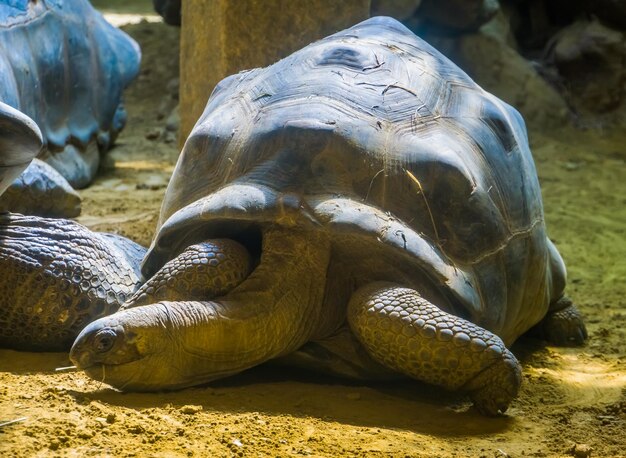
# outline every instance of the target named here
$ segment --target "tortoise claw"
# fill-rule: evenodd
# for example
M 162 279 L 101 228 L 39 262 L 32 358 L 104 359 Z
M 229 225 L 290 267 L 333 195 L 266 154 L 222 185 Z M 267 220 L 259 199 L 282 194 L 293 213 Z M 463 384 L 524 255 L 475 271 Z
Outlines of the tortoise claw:
M 563 346 L 579 346 L 583 345 L 588 335 L 582 316 L 576 307 L 568 298 L 563 298 L 558 302 L 562 302 L 565 307 L 557 311 L 549 313 L 539 325 L 540 335 L 546 340 L 556 345 Z
M 511 402 L 517 395 L 522 381 L 521 368 L 516 358 L 510 351 L 505 349 L 503 356 L 498 362 L 490 366 L 474 378 L 465 388 L 470 392 L 470 396 L 476 409 L 482 414 L 488 416 L 494 416 L 505 413 Z

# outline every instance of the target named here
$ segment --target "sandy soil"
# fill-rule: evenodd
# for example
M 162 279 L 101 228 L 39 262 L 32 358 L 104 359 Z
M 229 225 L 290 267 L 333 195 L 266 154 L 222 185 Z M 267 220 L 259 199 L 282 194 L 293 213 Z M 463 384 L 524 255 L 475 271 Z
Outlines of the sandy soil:
M 547 135 L 532 134 L 532 143 L 542 184 L 549 230 L 569 266 L 570 292 L 587 318 L 590 341 L 583 349 L 547 347 L 540 341 L 525 337 L 512 348 L 524 366 L 524 388 L 505 416 L 485 419 L 472 409 L 465 398 L 417 383 L 359 384 L 273 368 L 259 368 L 210 386 L 159 394 L 122 394 L 77 372 L 55 372 L 54 368 L 70 365 L 66 354 L 0 351 L 0 422 L 17 421 L 0 427 L 0 457 L 55 456 L 346 456 L 451 457 L 590 456 L 610 457 L 626 456 L 626 239 L 626 134 L 614 132 L 564 130 Z M 144 66 L 138 81 L 128 92 L 129 124 L 111 154 L 109 166 L 90 189 L 83 191 L 84 209 L 80 221 L 93 229 L 114 231 L 148 245 L 153 233 L 162 196 L 178 152 L 175 141 L 165 128 L 167 115 L 175 103 L 166 86 L 176 76 L 176 30 L 157 23 L 145 23 L 125 28 L 144 46 Z

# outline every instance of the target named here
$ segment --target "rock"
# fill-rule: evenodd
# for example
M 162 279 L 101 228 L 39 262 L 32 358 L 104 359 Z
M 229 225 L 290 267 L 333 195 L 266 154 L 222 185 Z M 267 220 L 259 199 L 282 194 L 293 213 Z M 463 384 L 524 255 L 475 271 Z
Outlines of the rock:
M 161 130 L 157 128 L 155 128 L 149 131 L 145 134 L 145 138 L 149 140 L 157 140 L 161 135 Z
M 156 12 L 163 17 L 165 23 L 176 26 L 181 26 L 181 0 L 153 0 L 153 5 Z
M 421 0 L 371 0 L 371 16 L 389 16 L 401 20 L 407 19 L 413 15 L 423 1 Z
M 575 444 L 570 450 L 570 454 L 576 458 L 586 458 L 590 457 L 593 450 L 589 445 L 585 444 Z
M 588 7 L 590 7 L 595 15 L 607 24 L 615 26 L 622 30 L 626 30 L 626 1 L 620 0 L 596 0 L 592 2 L 587 2 Z
M 466 32 L 475 31 L 488 21 L 495 15 L 499 8 L 499 4 L 497 0 L 424 0 L 417 13 L 420 20 L 449 31 L 460 32 Z
M 247 69 L 266 66 L 310 43 L 368 18 L 370 13 L 370 0 L 309 0 L 305 1 L 277 0 L 271 2 L 272 7 L 261 1 L 196 0 L 182 2 L 182 15 L 184 22 L 181 33 L 180 104 L 181 126 L 179 140 L 181 144 L 185 141 L 191 129 L 203 111 L 209 96 L 216 85 L 225 77 Z
M 133 425 L 129 425 L 126 429 L 129 433 L 137 435 L 142 434 L 145 432 L 145 431 L 144 427 L 138 424 L 131 424 Z
M 76 436 L 82 439 L 88 439 L 92 438 L 95 434 L 92 429 L 86 428 L 78 428 L 76 432 Z
M 626 77 L 626 41 L 623 33 L 610 29 L 596 20 L 590 21 L 581 20 L 565 28 L 552 39 L 546 51 L 547 58 L 555 67 L 563 83 L 568 99 L 577 110 L 600 113 L 615 109 L 624 99 L 624 81 Z
M 181 413 L 189 415 L 194 415 L 197 413 L 201 412 L 204 408 L 200 405 L 186 405 L 180 408 Z

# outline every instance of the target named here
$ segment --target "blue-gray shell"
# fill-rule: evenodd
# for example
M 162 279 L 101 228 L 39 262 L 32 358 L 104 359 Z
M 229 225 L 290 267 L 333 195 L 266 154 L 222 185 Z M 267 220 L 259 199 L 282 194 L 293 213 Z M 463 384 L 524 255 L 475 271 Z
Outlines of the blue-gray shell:
M 127 35 L 107 22 L 86 0 L 11 0 L 0 2 L 0 100 L 31 117 L 38 124 L 49 150 L 59 150 L 70 143 L 79 148 L 85 148 L 90 141 L 97 140 L 101 149 L 106 150 L 112 142 L 110 135 L 120 130 L 125 120 L 125 113 L 119 107 L 123 90 L 139 72 L 140 53 L 138 45 Z

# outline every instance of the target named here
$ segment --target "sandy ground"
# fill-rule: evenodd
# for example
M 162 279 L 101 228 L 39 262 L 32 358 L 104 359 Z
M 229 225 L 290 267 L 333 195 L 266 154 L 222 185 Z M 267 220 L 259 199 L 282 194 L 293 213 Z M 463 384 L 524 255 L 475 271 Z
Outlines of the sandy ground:
M 626 134 L 617 132 L 563 130 L 547 135 L 532 134 L 532 144 L 542 184 L 549 230 L 569 266 L 569 292 L 586 316 L 590 338 L 586 347 L 570 349 L 545 346 L 541 341 L 524 337 L 512 348 L 524 367 L 524 383 L 520 394 L 504 417 L 486 418 L 479 415 L 463 397 L 417 383 L 359 384 L 268 367 L 256 369 L 210 386 L 163 394 L 122 394 L 77 372 L 54 372 L 55 368 L 69 365 L 67 354 L 0 351 L 0 422 L 17 421 L 0 427 L 0 457 L 58 456 L 276 456 L 451 457 L 590 456 L 607 457 L 626 456 L 626 225 Z M 85 207 L 79 221 L 93 229 L 114 231 L 148 245 L 153 233 L 163 192 L 178 152 L 175 142 L 164 126 L 174 102 L 168 94 L 167 83 L 176 76 L 176 30 L 155 22 L 126 27 L 144 48 L 144 67 L 136 84 L 126 93 L 130 122 L 112 153 L 109 165 L 91 188 L 82 192 Z

